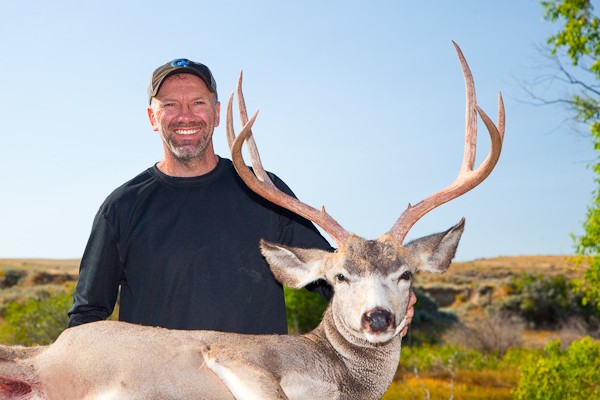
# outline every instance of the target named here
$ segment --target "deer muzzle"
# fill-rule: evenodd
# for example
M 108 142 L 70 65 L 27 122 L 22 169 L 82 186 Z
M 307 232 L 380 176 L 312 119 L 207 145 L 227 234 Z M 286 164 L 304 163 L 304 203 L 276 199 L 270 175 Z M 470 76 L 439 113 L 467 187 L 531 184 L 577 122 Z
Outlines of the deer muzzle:
M 393 314 L 387 310 L 380 308 L 375 308 L 364 313 L 362 317 L 361 323 L 364 330 L 376 333 L 385 332 L 395 325 L 395 318 Z

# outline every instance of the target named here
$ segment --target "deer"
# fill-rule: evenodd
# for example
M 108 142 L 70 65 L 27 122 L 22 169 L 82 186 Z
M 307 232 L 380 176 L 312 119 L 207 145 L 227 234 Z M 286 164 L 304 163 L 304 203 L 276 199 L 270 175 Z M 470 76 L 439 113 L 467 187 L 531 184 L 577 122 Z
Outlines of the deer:
M 450 185 L 405 210 L 387 233 L 374 240 L 366 240 L 344 229 L 323 209 L 316 209 L 278 190 L 270 180 L 262 165 L 251 129 L 258 112 L 249 119 L 243 97 L 241 73 L 237 87 L 239 113 L 244 128 L 236 135 L 233 127 L 232 104 L 235 91 L 230 97 L 227 109 L 227 136 L 236 170 L 247 186 L 264 198 L 311 221 L 322 228 L 338 245 L 337 250 L 330 252 L 318 249 L 294 248 L 261 240 L 259 246 L 275 278 L 285 286 L 299 289 L 318 279 L 324 279 L 333 287 L 334 293 L 319 325 L 311 332 L 301 335 L 248 335 L 211 331 L 183 331 L 137 325 L 115 321 L 100 321 L 67 329 L 50 345 L 33 347 L 0 346 L 0 398 L 25 400 L 84 399 L 88 400 L 135 399 L 380 399 L 391 384 L 400 360 L 402 338 L 400 332 L 405 327 L 410 288 L 417 270 L 442 274 L 449 268 L 465 226 L 464 218 L 447 230 L 403 243 L 411 227 L 429 211 L 468 192 L 486 179 L 497 164 L 504 139 L 505 121 L 503 101 L 499 93 L 497 126 L 477 104 L 472 74 L 460 48 L 454 43 L 462 69 L 466 90 L 466 128 L 463 161 L 456 178 Z M 490 150 L 485 160 L 475 169 L 475 160 L 478 114 L 486 127 L 491 138 Z M 246 143 L 253 170 L 246 165 L 241 151 Z

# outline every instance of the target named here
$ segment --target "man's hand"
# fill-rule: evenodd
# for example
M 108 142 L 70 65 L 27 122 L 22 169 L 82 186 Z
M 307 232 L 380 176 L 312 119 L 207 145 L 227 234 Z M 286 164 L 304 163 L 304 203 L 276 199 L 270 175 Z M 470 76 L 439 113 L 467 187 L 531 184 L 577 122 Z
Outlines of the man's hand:
M 401 332 L 402 337 L 406 336 L 410 324 L 414 315 L 414 306 L 417 302 L 417 298 L 413 291 L 411 289 L 409 300 L 408 309 L 406 314 L 407 324 L 403 329 Z

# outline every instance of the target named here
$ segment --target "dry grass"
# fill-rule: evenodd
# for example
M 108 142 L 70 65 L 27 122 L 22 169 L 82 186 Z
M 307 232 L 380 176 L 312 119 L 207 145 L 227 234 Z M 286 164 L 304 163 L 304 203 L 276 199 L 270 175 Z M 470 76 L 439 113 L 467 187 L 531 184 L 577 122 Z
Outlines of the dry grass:
M 543 274 L 547 276 L 562 275 L 569 279 L 580 278 L 588 267 L 587 263 L 583 262 L 580 266 L 574 266 L 574 256 L 561 256 L 541 255 L 535 256 L 501 257 L 462 262 L 453 262 L 448 271 L 443 275 L 425 274 L 419 274 L 418 279 L 421 285 L 426 285 L 431 282 L 463 285 L 475 281 L 481 282 L 485 281 L 496 282 L 522 273 L 533 274 Z
M 0 270 L 6 270 L 10 269 L 30 271 L 42 271 L 52 273 L 61 273 L 78 274 L 80 259 L 0 259 Z
M 514 371 L 459 371 L 454 375 L 425 375 L 421 376 L 407 375 L 400 380 L 394 381 L 382 399 L 386 400 L 425 399 L 457 399 L 472 400 L 495 399 L 499 400 L 512 399 L 512 391 L 517 386 L 518 378 L 518 373 Z
M 525 327 L 525 323 L 520 317 L 503 312 L 491 308 L 486 315 L 479 318 L 474 318 L 461 324 L 457 325 L 445 335 L 445 342 L 461 346 L 461 347 L 474 349 L 485 354 L 494 354 L 503 355 L 511 348 L 521 347 L 522 343 L 522 338 Z

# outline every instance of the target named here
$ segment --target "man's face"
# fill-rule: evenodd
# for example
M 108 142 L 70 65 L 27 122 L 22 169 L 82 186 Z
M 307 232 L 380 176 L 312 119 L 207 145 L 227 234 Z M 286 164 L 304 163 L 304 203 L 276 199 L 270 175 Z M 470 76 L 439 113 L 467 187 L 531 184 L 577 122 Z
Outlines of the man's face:
M 165 156 L 171 155 L 179 161 L 185 162 L 194 159 L 205 159 L 207 147 L 212 149 L 212 136 L 214 129 L 219 123 L 220 103 L 215 102 L 215 96 L 201 79 L 193 75 L 185 73 L 168 77 L 163 83 L 148 109 L 148 113 L 153 130 L 159 132 L 163 140 L 165 149 Z

